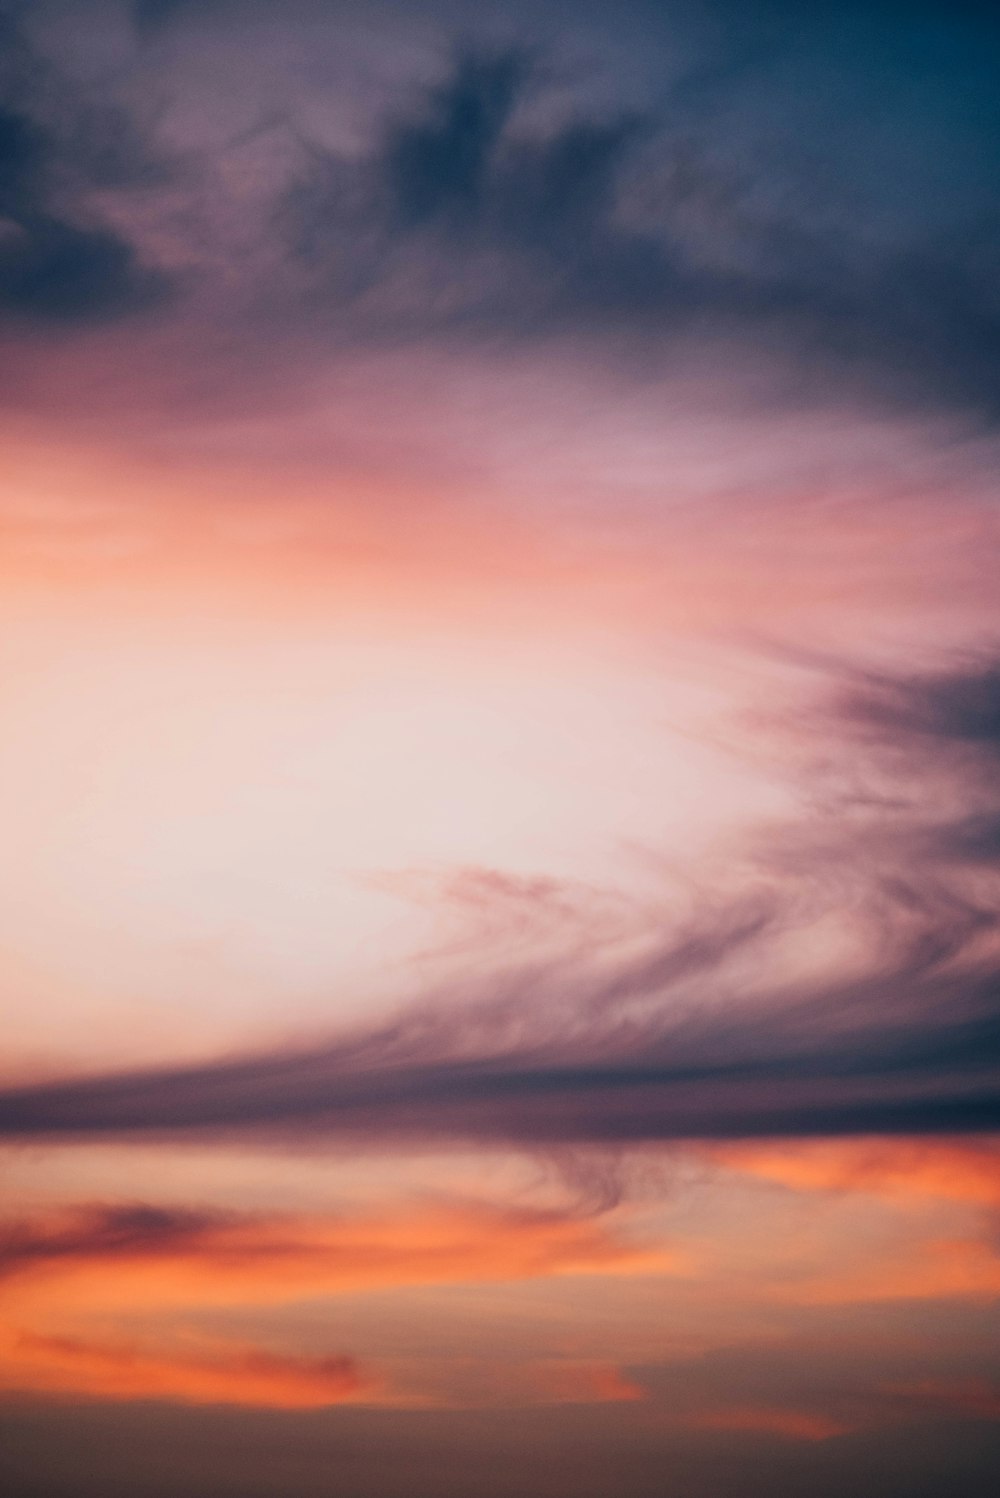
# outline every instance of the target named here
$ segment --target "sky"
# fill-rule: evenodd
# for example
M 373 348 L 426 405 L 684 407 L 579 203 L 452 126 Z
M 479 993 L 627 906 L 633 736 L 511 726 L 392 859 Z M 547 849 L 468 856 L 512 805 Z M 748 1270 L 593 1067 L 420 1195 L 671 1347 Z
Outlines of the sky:
M 757 0 L 0 0 L 0 980 L 6 1037 L 0 1065 L 0 1471 L 11 1498 L 834 1498 L 988 1498 L 1000 1469 L 1000 927 L 1000 302 L 997 295 L 1000 20 L 976 0 Z

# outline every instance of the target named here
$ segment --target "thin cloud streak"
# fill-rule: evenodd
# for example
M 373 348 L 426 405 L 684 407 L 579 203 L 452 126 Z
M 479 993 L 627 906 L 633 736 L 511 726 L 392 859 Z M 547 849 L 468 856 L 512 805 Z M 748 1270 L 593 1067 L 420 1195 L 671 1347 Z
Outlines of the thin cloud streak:
M 310 1409 L 351 1402 L 386 1402 L 384 1390 L 348 1357 L 312 1358 L 282 1356 L 257 1347 L 219 1349 L 199 1356 L 178 1352 L 147 1350 L 129 1343 L 21 1332 L 10 1337 L 6 1348 L 0 1341 L 0 1386 L 50 1396 L 71 1395 L 115 1401 L 160 1399 L 183 1404 L 232 1404 L 285 1409 Z M 5 1369 L 5 1353 L 13 1366 Z

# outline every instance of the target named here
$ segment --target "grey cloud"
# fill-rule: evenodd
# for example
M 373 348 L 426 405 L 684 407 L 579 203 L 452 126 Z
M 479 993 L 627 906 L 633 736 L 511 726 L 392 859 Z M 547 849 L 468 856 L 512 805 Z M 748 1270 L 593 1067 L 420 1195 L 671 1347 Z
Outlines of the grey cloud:
M 87 100 L 32 51 L 11 23 L 0 16 L 0 36 L 8 45 L 8 64 L 0 73 L 0 311 L 28 325 L 69 326 L 116 318 L 164 302 L 170 289 L 166 275 L 144 264 L 128 237 L 95 214 L 90 195 L 104 188 L 127 189 L 156 175 L 160 167 L 141 145 L 131 120 L 120 109 Z
M 936 846 L 941 854 L 971 863 L 995 864 L 1000 867 L 1000 807 L 959 818 L 938 831 L 935 838 Z
M 349 150 L 317 139 L 290 77 L 270 101 L 285 133 L 242 160 L 239 189 L 210 155 L 176 185 L 169 234 L 190 234 L 183 258 L 230 336 L 252 348 L 276 335 L 327 341 L 330 348 L 455 341 L 532 343 L 551 337 L 630 343 L 649 361 L 681 359 L 684 341 L 699 336 L 759 351 L 793 373 L 796 394 L 852 393 L 874 402 L 942 406 L 993 422 L 1000 409 L 1000 314 L 993 281 L 1000 231 L 990 189 L 999 58 L 995 23 L 971 7 L 952 7 L 944 19 L 930 6 L 737 7 L 725 1 L 680 6 L 669 15 L 637 2 L 626 9 L 643 44 L 616 50 L 596 95 L 566 61 L 575 33 L 558 6 L 512 9 L 508 30 L 524 40 L 506 49 L 483 41 L 491 29 L 470 5 L 424 6 L 425 34 L 440 37 L 440 78 L 417 95 L 394 74 L 395 101 L 381 108 Z M 45 170 L 61 196 L 41 205 L 48 216 L 87 232 L 123 233 L 70 211 L 83 179 L 121 196 L 168 170 L 132 102 L 97 102 L 36 56 L 32 62 L 57 150 Z M 171 28 L 169 54 L 140 46 L 127 66 L 144 85 L 180 90 L 196 44 L 193 25 L 210 19 L 215 46 L 262 47 L 264 7 L 252 7 L 255 26 L 240 28 L 241 7 L 158 0 L 132 8 L 143 37 Z M 283 27 L 331 28 L 357 20 L 351 6 L 301 3 L 281 8 Z M 591 41 L 617 30 L 600 6 L 589 6 L 580 22 Z M 142 295 L 107 296 L 106 313 L 140 305 Z M 413 75 L 426 78 L 427 54 L 412 57 Z M 472 39 L 449 56 L 447 36 Z M 941 33 L 935 67 L 927 39 Z M 401 65 L 413 34 L 400 32 Z M 378 23 L 393 37 L 391 7 Z M 25 113 L 19 94 L 7 107 Z
M 785 83 L 780 102 L 788 111 L 788 152 L 726 149 L 725 126 L 739 127 L 739 111 L 763 108 L 753 92 L 720 98 L 718 71 L 710 84 L 693 79 L 658 108 L 608 119 L 586 111 L 548 131 L 526 126 L 523 105 L 544 88 L 541 72 L 522 52 L 460 55 L 451 73 L 408 118 L 394 119 L 369 159 L 349 165 L 321 154 L 291 200 L 297 245 L 315 276 L 315 303 L 368 337 L 479 332 L 515 336 L 628 328 L 654 343 L 696 326 L 780 348 L 816 380 L 837 371 L 844 382 L 897 398 L 933 399 L 993 413 L 1000 394 L 995 378 L 1000 332 L 989 267 L 995 262 L 1000 226 L 987 211 L 959 232 L 900 220 L 894 234 L 870 233 L 864 206 L 842 171 L 832 166 L 825 177 L 795 133 L 796 98 Z
M 174 20 L 193 8 L 190 0 L 135 0 L 132 8 L 136 26 L 140 33 L 156 32 Z
M 968 749 L 987 761 L 1000 755 L 1000 663 L 988 654 L 981 658 L 960 662 L 950 669 L 923 672 L 904 679 L 871 675 L 848 697 L 843 707 L 858 721 L 885 735 L 890 741 L 907 742 L 914 748 L 952 745 Z
M 59 324 L 101 321 L 157 304 L 168 293 L 165 278 L 142 266 L 130 245 L 115 233 L 101 229 L 84 229 L 46 215 L 36 215 L 22 220 L 0 238 L 0 308 L 20 318 L 36 323 Z
M 91 1259 L 116 1260 L 197 1249 L 212 1231 L 226 1221 L 221 1216 L 139 1203 L 126 1205 L 94 1204 L 76 1208 L 68 1217 L 55 1224 L 16 1221 L 4 1225 L 0 1238 L 0 1276 L 12 1275 L 40 1264 Z
M 390 131 L 384 165 L 395 213 L 404 229 L 443 217 L 457 227 L 476 219 L 483 211 L 493 159 L 526 76 L 526 61 L 517 53 L 510 53 L 487 57 L 460 57 L 453 77 L 430 95 L 427 119 L 398 125 Z
M 39 129 L 23 116 L 5 109 L 0 109 L 0 214 L 11 219 L 34 209 L 38 193 L 38 174 L 42 167 L 46 152 L 46 143 Z

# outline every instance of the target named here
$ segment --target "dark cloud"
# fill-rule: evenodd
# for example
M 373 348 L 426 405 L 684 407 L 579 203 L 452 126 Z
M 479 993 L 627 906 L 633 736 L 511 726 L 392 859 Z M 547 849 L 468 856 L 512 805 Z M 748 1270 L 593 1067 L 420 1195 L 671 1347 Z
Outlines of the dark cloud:
M 132 8 L 136 26 L 140 33 L 155 32 L 165 27 L 172 21 L 193 8 L 190 0 L 134 0 Z
M 300 242 L 316 275 L 315 298 L 376 323 L 385 318 L 385 295 L 403 293 L 398 333 L 418 330 L 525 333 L 570 330 L 637 313 L 683 315 L 697 300 L 696 284 L 666 244 L 617 220 L 620 178 L 647 124 L 634 117 L 600 120 L 581 116 L 542 134 L 519 126 L 517 112 L 538 86 L 537 74 L 524 52 L 459 55 L 452 72 L 411 119 L 393 120 L 374 154 L 351 174 L 330 158 L 322 159 L 292 197 L 292 221 L 300 223 Z M 365 274 L 343 273 L 359 249 L 365 259 Z
M 0 108 L 0 213 L 5 218 L 16 218 L 20 214 L 33 212 L 38 195 L 38 177 L 44 166 L 47 144 L 41 132 L 26 117 Z
M 9 228 L 0 238 L 0 308 L 27 321 L 52 324 L 83 323 L 113 318 L 161 302 L 167 293 L 165 278 L 141 265 L 132 247 L 116 233 L 102 229 L 84 229 L 48 216 L 34 215 Z
M 1000 410 L 1000 310 L 993 285 L 1000 235 L 992 185 L 1000 55 L 995 18 L 973 6 L 736 6 L 725 0 L 662 9 L 633 0 L 620 14 L 589 4 L 572 24 L 558 4 L 507 8 L 507 33 L 522 38 L 513 48 L 491 45 L 492 18 L 457 2 L 416 8 L 440 48 L 439 80 L 418 90 L 401 63 L 359 137 L 346 149 L 316 138 L 292 78 L 274 85 L 273 118 L 282 120 L 284 165 L 267 130 L 239 173 L 226 171 L 217 138 L 163 210 L 194 284 L 215 288 L 203 304 L 249 347 L 276 334 L 380 347 L 438 340 L 530 343 L 552 337 L 632 343 L 645 359 L 679 360 L 692 337 L 738 345 L 793 373 L 795 397 L 849 393 L 877 402 L 939 405 L 993 421 Z M 35 53 L 20 60 L 8 107 L 37 129 L 26 95 L 43 100 L 45 140 L 12 139 L 12 170 L 58 196 L 33 205 L 67 228 L 123 235 L 122 227 L 78 213 L 86 182 L 121 198 L 165 171 L 138 97 L 184 95 L 187 70 L 198 73 L 191 23 L 210 24 L 216 47 L 229 40 L 235 65 L 248 47 L 256 77 L 273 16 L 267 7 L 142 0 L 131 11 L 143 39 L 170 29 L 170 52 L 141 45 L 120 70 L 134 86 L 88 90 Z M 127 254 L 105 254 L 91 315 L 109 316 L 147 303 Z M 300 2 L 281 8 L 290 43 L 357 23 L 352 6 Z M 573 56 L 577 44 L 596 50 L 606 38 L 606 73 L 590 88 Z M 390 7 L 377 13 L 390 54 L 398 18 Z M 82 244 L 59 264 L 95 263 L 102 253 Z M 65 309 L 85 304 L 81 277 L 62 299 Z M 415 49 L 412 76 L 426 78 L 428 54 Z M 449 57 L 448 36 L 472 38 Z M 33 239 L 42 261 L 52 263 L 44 238 Z M 414 33 L 398 32 L 401 61 Z
M 860 722 L 885 735 L 889 740 L 925 749 L 953 745 L 974 752 L 985 764 L 1000 758 L 1000 662 L 988 656 L 948 670 L 918 674 L 903 680 L 871 676 L 845 703 L 847 711 Z
M 935 881 L 941 863 L 976 874 L 1000 876 L 1000 666 L 994 654 L 982 654 L 904 678 L 864 673 L 842 694 L 838 706 L 841 719 L 860 732 L 868 750 L 896 780 L 883 794 L 889 801 L 909 793 L 913 826 L 902 833 L 902 847 L 908 846 L 912 867 L 925 886 Z M 983 903 L 965 905 L 981 919 L 996 919 L 1000 891 L 990 886 Z M 936 799 L 946 806 L 946 814 L 928 818 L 920 803 L 929 782 L 936 786 Z
M 526 75 L 526 63 L 517 53 L 487 57 L 469 56 L 459 59 L 454 76 L 430 96 L 427 120 L 399 125 L 390 132 L 385 165 L 393 206 L 402 228 L 410 228 L 442 217 L 458 229 L 479 217 L 485 208 L 494 156 Z
M 0 19 L 0 31 L 10 43 L 14 62 L 0 73 L 0 310 L 22 323 L 63 326 L 112 319 L 163 302 L 170 288 L 165 274 L 143 264 L 130 239 L 95 213 L 90 195 L 105 188 L 126 189 L 155 176 L 159 168 L 140 145 L 133 124 L 120 109 L 87 100 L 35 55 L 15 30 Z M 16 101 L 16 107 L 3 105 L 3 94 Z
M 519 338 L 587 324 L 669 296 L 664 276 L 670 267 L 641 237 L 613 227 L 617 177 L 640 125 L 633 119 L 594 120 L 582 117 L 542 136 L 518 126 L 516 113 L 537 86 L 536 70 L 525 51 L 459 54 L 451 73 L 410 116 L 388 122 L 371 157 L 350 165 L 321 152 L 291 195 L 285 220 L 311 280 L 309 302 L 363 338 L 504 333 Z
M 979 202 L 955 208 L 964 221 L 949 228 L 913 218 L 908 202 L 883 225 L 884 202 L 865 203 L 866 188 L 852 181 L 853 162 L 826 158 L 842 148 L 819 138 L 811 149 L 794 78 L 783 78 L 773 107 L 786 110 L 787 147 L 758 143 L 763 63 L 718 64 L 679 83 L 675 99 L 618 118 L 597 116 L 584 108 L 557 126 L 532 125 L 530 108 L 546 85 L 525 51 L 459 55 L 452 72 L 408 118 L 395 119 L 371 158 L 348 165 L 321 153 L 292 197 L 296 243 L 316 277 L 314 298 L 369 337 L 476 331 L 522 337 L 542 333 L 629 328 L 646 340 L 666 340 L 694 328 L 783 349 L 808 377 L 840 377 L 875 394 L 937 399 L 996 413 L 1000 323 L 991 270 L 1000 247 L 1000 220 Z
M 1000 808 L 987 810 L 957 819 L 938 831 L 935 838 L 936 848 L 941 854 L 971 863 L 1000 866 Z
M 86 1259 L 117 1260 L 196 1249 L 223 1219 L 203 1213 L 142 1204 L 114 1205 L 99 1204 L 75 1209 L 67 1217 L 53 1224 L 10 1223 L 0 1233 L 0 1276 L 13 1274 L 38 1264 Z

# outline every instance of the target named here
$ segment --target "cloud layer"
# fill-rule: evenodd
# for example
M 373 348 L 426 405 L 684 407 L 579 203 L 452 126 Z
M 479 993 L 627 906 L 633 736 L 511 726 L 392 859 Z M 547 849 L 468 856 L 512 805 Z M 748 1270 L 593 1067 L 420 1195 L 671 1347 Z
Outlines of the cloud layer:
M 684 929 L 648 932 L 640 945 L 574 933 L 555 957 L 476 975 L 403 1009 L 395 1019 L 336 1042 L 202 1065 L 94 1076 L 9 1088 L 0 1097 L 0 1129 L 8 1138 L 269 1135 L 281 1137 L 542 1145 L 693 1138 L 984 1131 L 1000 1128 L 1000 967 L 997 960 L 996 868 L 987 838 L 968 839 L 967 828 L 996 817 L 999 794 L 995 664 L 978 661 L 908 678 L 851 675 L 833 698 L 845 757 L 869 764 L 867 791 L 834 801 L 834 816 L 774 837 L 752 883 L 735 895 L 715 896 Z M 783 944 L 808 948 L 811 932 L 826 917 L 861 935 L 860 957 L 779 985 L 771 975 Z M 927 821 L 923 806 L 939 800 L 948 814 Z M 896 778 L 890 795 L 879 778 L 886 767 Z
M 562 44 L 557 8 L 506 9 L 505 44 L 492 17 L 461 6 L 421 6 L 408 39 L 382 19 L 366 42 L 348 6 L 326 12 L 362 52 L 366 69 L 392 71 L 395 86 L 366 107 L 355 82 L 328 99 L 267 53 L 266 8 L 172 4 L 134 7 L 132 29 L 110 4 L 87 42 L 98 58 L 87 77 L 52 46 L 53 29 L 14 4 L 1 13 L 9 57 L 0 81 L 0 304 L 14 332 L 154 322 L 178 330 L 181 364 L 204 364 L 208 331 L 218 350 L 217 399 L 244 400 L 262 375 L 231 355 L 278 344 L 285 382 L 353 349 L 436 346 L 525 347 L 571 338 L 653 365 L 782 368 L 783 401 L 807 392 L 938 407 L 995 421 L 1000 320 L 991 281 L 1000 228 L 985 203 L 1000 54 L 996 25 L 979 7 L 951 8 L 946 28 L 932 7 L 758 7 L 754 15 L 720 0 L 678 8 L 671 25 L 631 5 L 645 29 L 645 49 L 630 48 L 595 8 L 581 23 L 587 66 Z M 285 8 L 284 35 L 294 59 L 326 45 L 322 10 L 305 2 Z M 197 59 L 206 44 L 228 60 L 211 116 Z M 269 102 L 255 109 L 231 60 L 241 57 Z M 203 118 L 218 138 L 215 149 L 193 143 Z M 61 20 L 73 37 L 83 14 L 71 6 Z M 124 326 L 116 335 L 122 360 L 132 337 Z M 125 57 L 131 88 L 116 87 Z M 334 103 L 347 121 L 331 128 Z M 592 59 L 605 46 L 603 76 Z

